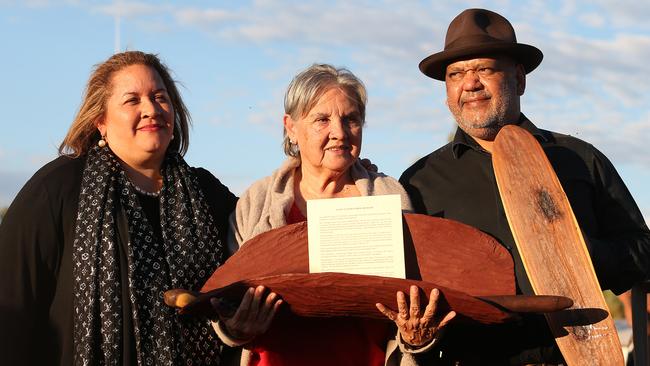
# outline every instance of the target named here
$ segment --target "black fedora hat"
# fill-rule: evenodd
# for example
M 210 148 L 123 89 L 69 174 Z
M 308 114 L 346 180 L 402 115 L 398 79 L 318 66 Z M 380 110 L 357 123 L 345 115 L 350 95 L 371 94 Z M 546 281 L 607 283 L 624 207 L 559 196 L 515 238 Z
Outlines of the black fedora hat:
M 424 74 L 434 79 L 445 81 L 446 67 L 451 63 L 469 56 L 494 53 L 503 53 L 509 55 L 523 65 L 526 73 L 532 72 L 541 62 L 544 55 L 539 49 L 530 45 L 517 43 L 514 29 L 508 20 L 495 12 L 483 9 L 466 9 L 451 22 L 447 31 L 444 50 L 429 56 L 420 62 L 419 67 Z

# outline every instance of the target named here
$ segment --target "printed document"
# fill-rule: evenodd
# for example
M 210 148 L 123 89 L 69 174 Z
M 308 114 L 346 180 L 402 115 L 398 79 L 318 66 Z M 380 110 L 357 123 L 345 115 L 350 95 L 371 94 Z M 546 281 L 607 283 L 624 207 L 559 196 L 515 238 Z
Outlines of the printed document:
M 311 200 L 307 201 L 308 224 L 309 260 L 310 273 L 331 272 L 372 275 L 400 278 L 405 278 L 404 248 L 403 244 L 401 204 L 399 195 L 373 196 Z

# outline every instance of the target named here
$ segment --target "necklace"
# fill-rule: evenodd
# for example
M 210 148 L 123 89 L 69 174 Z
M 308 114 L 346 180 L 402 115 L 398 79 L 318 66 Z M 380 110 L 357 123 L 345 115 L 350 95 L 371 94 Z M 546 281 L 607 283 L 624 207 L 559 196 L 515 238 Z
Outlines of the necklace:
M 164 186 L 159 189 L 158 191 L 154 192 L 150 192 L 143 189 L 135 184 L 129 179 L 127 179 L 128 183 L 139 193 L 150 197 L 158 198 L 163 190 Z

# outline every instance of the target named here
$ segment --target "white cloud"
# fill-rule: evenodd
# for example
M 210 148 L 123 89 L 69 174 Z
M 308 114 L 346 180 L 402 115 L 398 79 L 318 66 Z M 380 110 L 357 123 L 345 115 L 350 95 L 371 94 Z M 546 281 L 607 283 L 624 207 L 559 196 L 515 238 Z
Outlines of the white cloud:
M 650 95 L 639 91 L 638 87 L 650 78 L 643 72 L 650 57 L 650 34 L 645 33 L 605 32 L 589 36 L 577 34 L 557 27 L 557 31 L 551 32 L 547 38 L 542 38 L 535 44 L 545 52 L 545 58 L 540 68 L 529 77 L 529 87 L 524 102 L 524 110 L 537 117 L 538 123 L 547 128 L 575 135 L 593 143 L 617 162 L 642 164 L 650 168 L 649 150 L 643 136 L 649 120 L 647 107 L 650 103 Z
M 322 50 L 328 47 L 344 47 L 362 67 L 353 71 L 363 79 L 371 91 L 369 118 L 373 119 L 373 126 L 393 126 L 397 120 L 400 128 L 436 129 L 440 134 L 447 125 L 433 121 L 450 121 L 438 83 L 432 85 L 416 71 L 416 65 L 420 58 L 441 48 L 449 18 L 448 11 L 435 12 L 420 4 L 414 3 L 396 7 L 376 5 L 370 8 L 363 5 L 336 3 L 324 11 L 319 7 L 306 4 L 290 7 L 265 2 L 240 11 L 248 13 L 242 22 L 220 29 L 221 35 L 232 40 L 272 44 L 277 41 L 289 41 L 301 50 L 310 49 Z M 606 22 L 595 13 L 580 14 L 582 7 L 578 2 L 567 2 L 558 10 L 565 18 L 551 12 L 543 1 L 532 5 L 522 18 L 513 18 L 519 39 L 542 48 L 547 58 L 536 74 L 536 83 L 530 85 L 532 97 L 524 104 L 533 111 L 543 111 L 540 124 L 554 127 L 563 132 L 580 134 L 610 146 L 624 140 L 639 153 L 646 149 L 641 135 L 628 132 L 639 130 L 628 119 L 640 109 L 650 104 L 649 96 L 634 87 L 634 80 L 640 81 L 638 72 L 645 69 L 646 60 L 650 59 L 650 35 L 619 32 L 601 38 L 576 35 L 571 29 L 571 20 L 578 16 L 591 27 L 604 27 Z M 608 147 L 620 160 L 638 159 L 646 154 L 630 154 Z M 372 90 L 391 90 L 388 96 L 372 96 Z
M 265 2 L 259 1 L 233 11 L 214 9 L 176 9 L 178 19 L 182 24 L 191 25 L 212 26 L 222 37 L 233 40 L 257 43 L 288 40 L 297 45 L 318 44 L 365 48 L 369 45 L 396 46 L 416 49 L 418 43 L 413 40 L 425 40 L 431 29 L 437 29 L 430 19 L 424 19 L 430 11 L 423 5 L 417 3 L 381 4 L 372 4 L 337 2 L 301 3 Z M 223 20 L 237 19 L 239 21 L 224 24 Z M 421 29 L 417 24 L 426 24 Z M 406 22 L 411 25 L 405 27 Z
M 650 25 L 647 20 L 648 16 L 650 13 L 650 2 L 646 1 L 630 0 L 619 0 L 615 1 L 607 0 L 597 0 L 593 2 L 602 8 L 602 14 L 607 14 L 607 18 L 617 27 L 626 29 L 635 28 L 646 30 L 646 31 L 650 29 Z
M 111 16 L 118 16 L 131 18 L 141 16 L 149 16 L 154 14 L 158 14 L 166 12 L 174 8 L 168 6 L 164 6 L 142 2 L 122 1 L 115 1 L 108 5 L 94 6 L 93 10 L 97 12 Z
M 182 8 L 184 9 L 179 9 L 174 12 L 176 19 L 181 25 L 198 26 L 203 26 L 217 24 L 223 21 L 235 19 L 235 17 L 231 12 L 220 9 L 210 9 L 188 8 Z
M 597 28 L 603 27 L 605 23 L 605 19 L 601 14 L 595 13 L 585 13 L 587 14 L 583 14 L 579 15 L 578 19 L 581 23 L 590 27 Z
M 45 9 L 50 7 L 55 6 L 61 3 L 71 3 L 72 0 L 61 1 L 51 0 L 22 0 L 18 1 L 14 0 L 0 0 L 0 6 L 23 6 L 29 9 Z
M 51 1 L 47 0 L 25 0 L 24 4 L 28 7 L 31 8 L 43 8 L 47 7 L 51 5 Z
M 556 33 L 551 35 L 550 39 L 546 42 L 544 66 L 544 73 L 565 87 L 568 91 L 588 89 L 584 91 L 591 94 L 600 94 L 604 91 L 604 96 L 616 98 L 619 102 L 631 107 L 639 107 L 649 104 L 647 94 L 639 93 L 638 89 L 633 86 L 634 80 L 644 77 L 637 73 L 646 67 L 646 60 L 650 58 L 650 35 L 632 35 L 620 34 L 610 39 L 590 39 L 578 37 L 563 33 Z
M 539 69 L 529 76 L 529 86 L 523 103 L 525 112 L 541 126 L 576 135 L 600 143 L 622 161 L 635 160 L 650 167 L 650 162 L 640 156 L 647 155 L 642 133 L 648 119 L 645 111 L 650 103 L 650 95 L 640 91 L 637 85 L 648 79 L 644 71 L 650 55 L 650 36 L 644 15 L 650 14 L 650 3 L 634 1 L 599 1 L 589 4 L 573 0 L 551 5 L 544 1 L 527 2 L 523 5 L 506 1 L 487 3 L 471 1 L 461 3 L 384 1 L 380 2 L 294 2 L 266 0 L 240 4 L 235 8 L 183 6 L 160 6 L 142 2 L 119 2 L 99 9 L 109 15 L 137 16 L 166 15 L 184 27 L 196 28 L 222 40 L 261 47 L 267 56 L 279 61 L 277 68 L 261 71 L 262 75 L 278 85 L 271 94 L 250 103 L 254 106 L 243 119 L 259 127 L 269 125 L 281 110 L 282 93 L 291 76 L 312 62 L 333 60 L 331 55 L 346 55 L 352 64 L 346 65 L 365 82 L 370 91 L 369 126 L 377 130 L 397 127 L 406 131 L 427 131 L 439 137 L 445 137 L 452 120 L 444 104 L 443 85 L 423 77 L 416 68 L 420 59 L 442 48 L 449 21 L 465 7 L 483 6 L 492 8 L 508 17 L 516 28 L 519 41 L 537 46 L 545 53 L 545 59 Z M 623 141 L 637 154 L 626 153 L 615 147 Z

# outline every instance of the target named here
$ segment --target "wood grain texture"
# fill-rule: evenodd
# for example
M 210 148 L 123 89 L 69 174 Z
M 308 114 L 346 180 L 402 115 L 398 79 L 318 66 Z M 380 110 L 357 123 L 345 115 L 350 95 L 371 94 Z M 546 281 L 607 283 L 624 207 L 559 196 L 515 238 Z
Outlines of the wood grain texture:
M 492 237 L 470 226 L 451 220 L 416 214 L 404 214 L 405 255 L 407 278 L 429 282 L 475 296 L 515 294 L 515 284 L 513 263 L 509 252 Z M 259 235 L 246 242 L 238 251 L 213 273 L 200 291 L 205 292 L 226 286 L 239 280 L 291 273 L 308 273 L 308 247 L 306 223 L 298 223 L 269 231 Z
M 567 198 L 552 167 L 537 140 L 528 132 L 517 126 L 504 126 L 495 140 L 493 151 L 493 165 L 501 197 L 514 238 L 535 294 L 565 296 L 574 300 L 572 309 L 546 315 L 547 320 L 568 365 L 610 366 L 624 364 L 620 344 L 612 318 L 609 314 L 582 235 Z
M 390 321 L 374 306 L 378 301 L 396 310 L 396 291 L 408 291 L 408 285 L 417 285 L 421 290 L 420 297 L 427 299 L 432 289 L 438 288 L 445 298 L 440 301 L 439 306 L 444 309 L 454 309 L 461 317 L 485 324 L 501 323 L 512 318 L 512 314 L 488 301 L 485 301 L 458 291 L 446 288 L 427 282 L 375 276 L 334 273 L 300 274 L 294 273 L 242 280 L 228 286 L 216 289 L 199 296 L 198 301 L 184 308 L 183 312 L 204 314 L 208 315 L 212 311 L 207 305 L 209 297 L 240 299 L 248 288 L 261 285 L 281 295 L 293 313 L 301 316 L 320 317 L 354 316 Z
M 315 275 L 287 277 L 286 274 L 309 274 L 307 223 L 299 223 L 272 230 L 257 236 L 248 241 L 212 275 L 202 288 L 200 292 L 216 294 L 215 290 L 230 288 L 221 295 L 234 299 L 240 298 L 238 291 L 251 285 L 262 284 L 283 296 L 294 312 L 311 316 L 338 316 L 343 314 L 368 317 L 382 317 L 373 304 L 384 301 L 387 306 L 394 306 L 396 290 L 408 291 L 410 283 L 418 283 L 423 290 L 439 288 L 453 308 L 464 318 L 486 323 L 496 323 L 512 318 L 514 314 L 506 314 L 506 309 L 489 302 L 476 299 L 470 296 L 515 295 L 514 267 L 510 253 L 492 237 L 472 227 L 450 220 L 415 214 L 404 214 L 405 257 L 408 280 L 346 274 L 337 277 Z M 461 298 L 468 301 L 466 305 L 456 297 L 461 293 Z M 427 302 L 429 290 L 421 295 Z M 197 311 L 198 307 L 194 309 L 190 307 L 185 312 Z M 337 282 L 328 281 L 335 277 Z M 324 302 L 324 298 L 332 299 Z
M 480 296 L 478 298 L 494 305 L 509 312 L 526 313 L 548 313 L 563 310 L 573 306 L 573 300 L 567 297 L 562 296 L 544 295 L 498 295 L 496 296 Z
M 417 214 L 406 214 L 404 218 L 405 252 L 408 279 L 403 279 L 335 273 L 308 274 L 307 227 L 305 223 L 290 225 L 267 232 L 250 240 L 222 266 L 217 269 L 203 287 L 200 294 L 178 289 L 165 292 L 165 302 L 170 306 L 180 308 L 182 313 L 212 317 L 216 315 L 209 302 L 210 298 L 217 297 L 234 306 L 250 286 L 263 285 L 282 296 L 292 311 L 300 316 L 321 317 L 354 316 L 387 320 L 376 308 L 375 303 L 380 302 L 394 308 L 396 292 L 400 290 L 406 292 L 412 283 L 420 288 L 422 303 L 426 305 L 431 289 L 438 288 L 442 294 L 441 307 L 454 309 L 458 314 L 458 321 L 472 321 L 488 324 L 500 323 L 516 318 L 516 312 L 545 312 L 563 310 L 572 304 L 571 299 L 554 296 L 515 296 L 513 264 L 509 253 L 490 236 L 471 227 L 454 221 Z M 186 306 L 179 306 L 179 299 L 197 295 L 196 300 Z
M 509 252 L 492 237 L 468 225 L 452 220 L 417 214 L 405 214 L 404 232 L 405 236 L 405 254 L 407 273 L 407 278 L 418 279 L 476 296 L 510 295 L 516 292 L 513 261 Z

